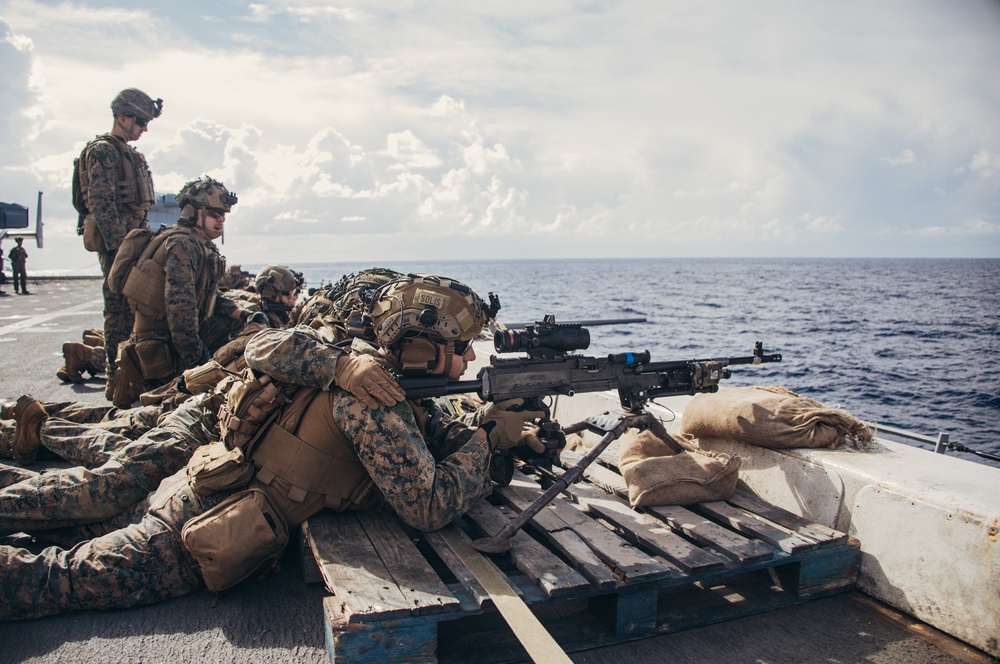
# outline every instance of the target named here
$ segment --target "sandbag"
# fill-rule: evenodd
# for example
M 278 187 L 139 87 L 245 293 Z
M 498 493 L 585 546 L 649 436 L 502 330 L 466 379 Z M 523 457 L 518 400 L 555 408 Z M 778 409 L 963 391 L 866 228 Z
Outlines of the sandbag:
M 846 411 L 827 407 L 818 402 L 781 387 L 737 387 L 723 389 L 716 393 L 700 394 L 694 397 L 684 409 L 681 425 L 681 433 L 697 438 L 722 438 L 774 449 L 803 448 L 835 448 L 846 438 L 856 446 L 864 446 L 873 441 L 874 437 L 869 427 Z
M 629 431 L 619 441 L 619 468 L 628 486 L 630 503 L 633 507 L 648 506 L 683 505 L 727 499 L 735 492 L 741 457 L 696 450 L 677 451 L 650 431 Z

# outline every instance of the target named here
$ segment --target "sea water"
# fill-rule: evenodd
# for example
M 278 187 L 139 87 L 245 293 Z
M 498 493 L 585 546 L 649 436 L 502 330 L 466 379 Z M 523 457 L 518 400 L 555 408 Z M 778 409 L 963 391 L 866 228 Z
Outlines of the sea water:
M 649 350 L 654 361 L 681 360 L 750 355 L 756 341 L 763 341 L 765 352 L 782 353 L 782 363 L 734 367 L 730 386 L 779 385 L 832 406 L 843 408 L 863 420 L 902 428 L 933 437 L 945 431 L 955 443 L 996 455 L 1000 453 L 1000 379 L 995 368 L 1000 360 L 1000 260 L 992 259 L 672 259 L 450 261 L 446 262 L 403 262 L 381 265 L 402 272 L 423 272 L 458 278 L 483 296 L 494 291 L 503 303 L 498 319 L 506 323 L 530 323 L 552 313 L 557 321 L 643 317 L 645 323 L 590 327 L 592 343 L 584 353 L 601 356 L 610 352 Z M 312 288 L 369 267 L 370 263 L 297 264 Z M 982 461 L 971 454 L 956 455 Z

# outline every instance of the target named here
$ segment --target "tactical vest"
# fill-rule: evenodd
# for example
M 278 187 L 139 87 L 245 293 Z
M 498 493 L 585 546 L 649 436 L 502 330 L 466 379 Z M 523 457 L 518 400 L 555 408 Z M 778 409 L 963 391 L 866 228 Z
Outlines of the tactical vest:
M 118 156 L 116 163 L 116 184 L 115 188 L 116 206 L 120 212 L 130 212 L 141 217 L 156 202 L 152 178 L 148 165 L 143 155 L 121 138 L 110 134 L 103 134 L 88 143 L 74 163 L 73 203 L 79 214 L 89 214 L 87 207 L 87 194 L 90 184 L 90 177 L 87 164 L 90 150 L 99 142 L 106 142 L 116 148 Z
M 135 335 L 137 339 L 150 338 L 169 330 L 166 311 L 165 294 L 166 275 L 165 270 L 167 240 L 177 235 L 187 234 L 194 236 L 194 231 L 184 226 L 179 225 L 157 231 L 127 275 L 122 292 L 136 313 Z M 210 245 L 195 238 L 203 253 L 203 259 L 194 283 L 200 322 L 204 321 L 214 313 L 216 289 L 207 290 L 217 277 L 220 264 L 218 252 Z
M 249 456 L 256 469 L 256 481 L 266 487 L 279 506 L 290 503 L 303 503 L 311 494 L 323 497 L 325 506 L 336 511 L 368 506 L 378 494 L 371 478 L 355 452 L 352 444 L 340 430 L 334 419 L 334 392 L 302 388 L 273 424 L 269 426 L 252 446 Z

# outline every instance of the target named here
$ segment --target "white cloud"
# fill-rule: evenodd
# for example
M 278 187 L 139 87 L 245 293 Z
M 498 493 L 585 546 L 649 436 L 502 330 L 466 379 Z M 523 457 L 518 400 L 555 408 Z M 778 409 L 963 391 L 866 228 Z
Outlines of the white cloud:
M 904 149 L 898 156 L 892 157 L 884 157 L 879 160 L 894 166 L 901 165 L 909 165 L 917 162 L 917 157 L 913 150 L 909 149 Z
M 971 238 L 974 221 L 1000 218 L 995 188 L 987 186 L 1000 164 L 1000 127 L 993 121 L 1000 91 L 988 85 L 1000 48 L 994 39 L 1000 20 L 996 4 L 973 0 L 965 12 L 947 11 L 931 0 L 871 4 L 809 5 L 773 0 L 751 6 L 726 2 L 723 9 L 676 3 L 584 4 L 570 2 L 489 4 L 368 2 L 355 8 L 308 1 L 277 0 L 242 6 L 177 1 L 169 9 L 119 8 L 23 0 L 0 0 L 0 86 L 7 104 L 0 113 L 0 192 L 45 190 L 53 240 L 40 257 L 80 255 L 79 240 L 54 229 L 72 226 L 68 198 L 69 163 L 88 138 L 110 127 L 109 101 L 121 87 L 136 86 L 165 100 L 164 113 L 136 145 L 149 157 L 158 191 L 172 191 L 204 172 L 222 179 L 241 196 L 227 232 L 227 251 L 266 252 L 284 246 L 274 235 L 311 238 L 291 256 L 236 256 L 238 262 L 323 259 L 323 241 L 354 242 L 376 259 L 386 237 L 429 239 L 402 243 L 398 251 L 459 247 L 487 254 L 521 236 L 554 239 L 545 246 L 569 256 L 613 250 L 689 255 L 723 252 L 866 252 L 873 233 L 895 236 L 902 251 L 933 255 L 939 248 L 922 229 L 942 227 Z M 989 241 L 969 242 L 960 251 L 1000 255 L 994 234 L 982 230 Z M 626 231 L 636 243 L 614 243 Z

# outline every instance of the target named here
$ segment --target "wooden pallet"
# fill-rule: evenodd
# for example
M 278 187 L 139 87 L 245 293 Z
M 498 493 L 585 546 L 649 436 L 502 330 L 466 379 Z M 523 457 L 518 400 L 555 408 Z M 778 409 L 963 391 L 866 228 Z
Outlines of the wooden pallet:
M 489 556 L 562 647 L 571 652 L 714 623 L 795 604 L 853 588 L 857 577 L 859 544 L 846 535 L 776 508 L 741 490 L 729 500 L 684 507 L 659 507 L 638 511 L 628 506 L 624 481 L 615 470 L 594 464 L 580 481 L 535 516 L 527 531 L 516 534 L 509 554 Z M 505 662 L 526 660 L 527 655 L 475 579 L 439 533 L 420 533 L 404 527 L 391 513 L 374 511 L 357 513 L 320 513 L 302 526 L 307 581 L 323 581 L 333 594 L 324 601 L 327 647 L 331 662 Z M 517 473 L 513 483 L 478 504 L 450 528 L 472 538 L 492 534 L 543 491 L 535 479 Z

